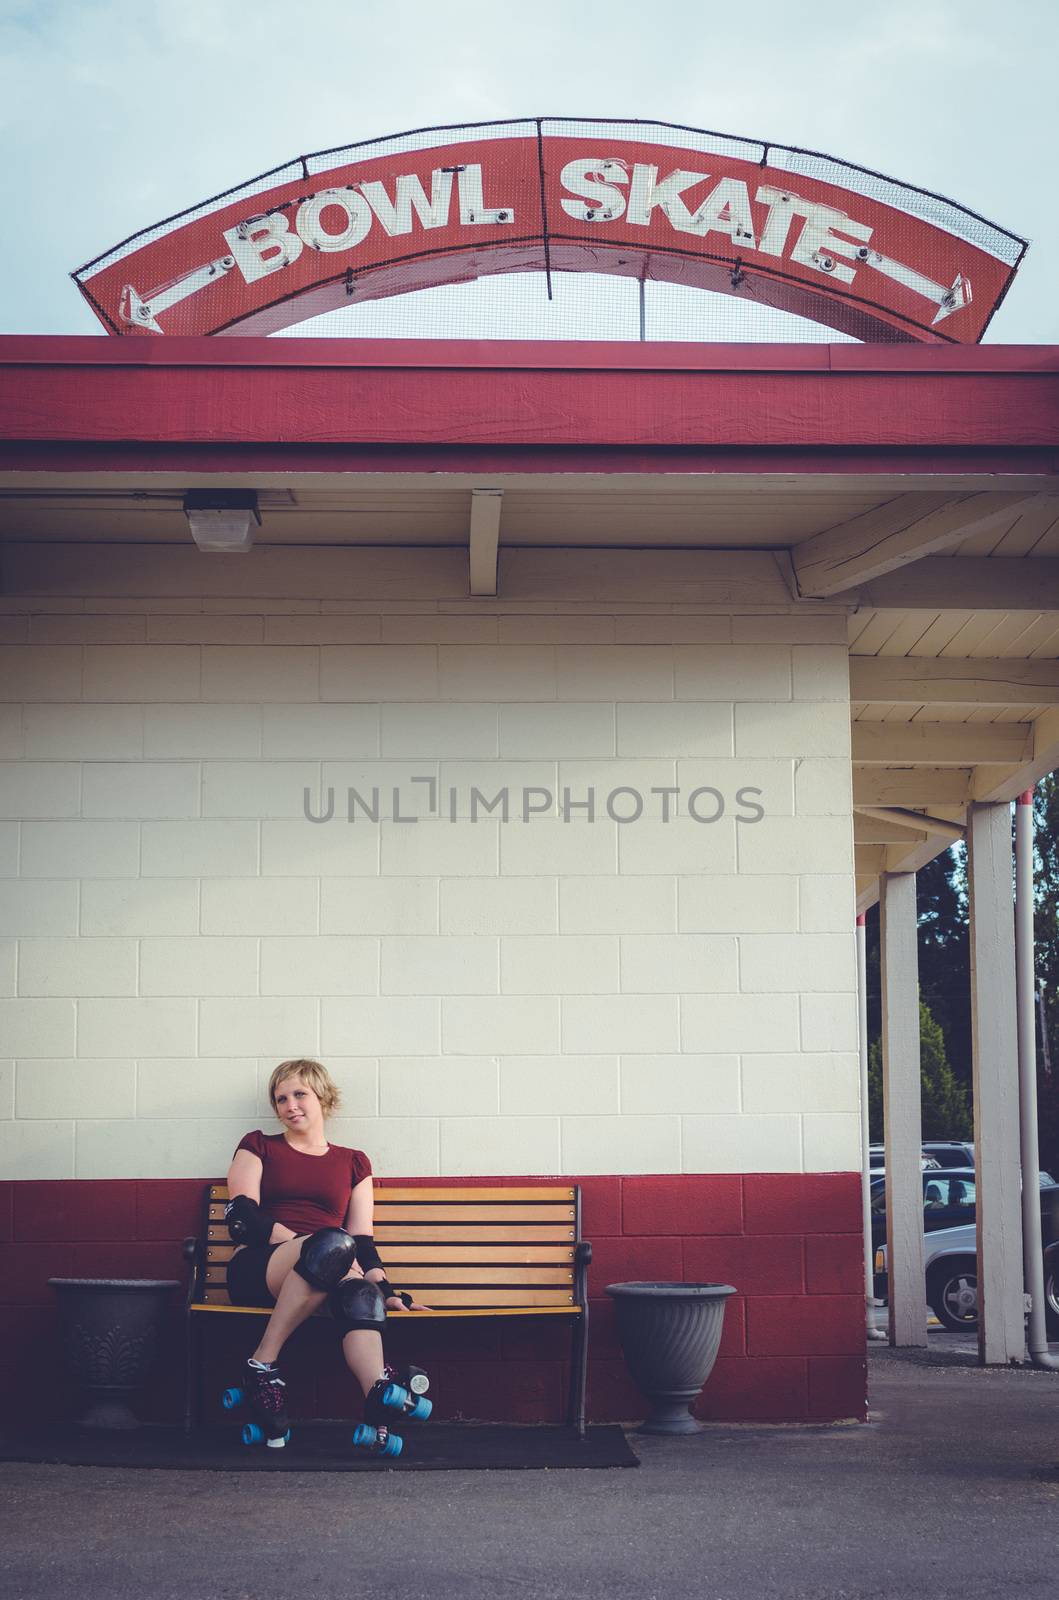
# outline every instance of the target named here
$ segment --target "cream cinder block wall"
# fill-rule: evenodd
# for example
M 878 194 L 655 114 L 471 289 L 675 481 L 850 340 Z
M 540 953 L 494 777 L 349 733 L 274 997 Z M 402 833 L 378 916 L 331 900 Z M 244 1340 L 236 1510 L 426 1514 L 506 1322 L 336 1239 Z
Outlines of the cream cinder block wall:
M 686 606 L 534 607 L 304 601 L 3 601 L 0 695 L 0 1175 L 18 1178 L 176 1176 L 220 1173 L 246 1128 L 273 1126 L 262 1086 L 276 1061 L 296 1053 L 322 1056 L 345 1092 L 332 1137 L 367 1148 L 381 1174 L 815 1171 L 857 1167 L 859 1135 L 847 652 L 843 614 L 720 612 Z M 347 790 L 380 790 L 379 820 L 347 819 Z M 712 822 L 688 815 L 694 789 L 719 790 L 725 813 Z M 761 821 L 736 821 L 739 789 L 760 790 Z M 471 811 L 473 787 L 491 800 L 506 785 L 511 813 Z M 694 802 L 702 815 L 718 808 L 709 793 Z

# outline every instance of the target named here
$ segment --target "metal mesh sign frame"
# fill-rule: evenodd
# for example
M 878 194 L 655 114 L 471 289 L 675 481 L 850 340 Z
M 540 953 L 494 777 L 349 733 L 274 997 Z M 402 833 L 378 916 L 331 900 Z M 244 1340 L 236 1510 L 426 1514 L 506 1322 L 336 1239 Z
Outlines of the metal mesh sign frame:
M 863 340 L 974 343 L 981 339 L 1027 249 L 1026 240 L 948 199 L 821 153 L 666 122 L 541 118 L 426 128 L 302 156 L 132 235 L 72 274 L 102 324 L 113 334 L 272 333 L 337 307 L 500 273 L 543 271 L 578 271 L 679 284 L 753 298 Z

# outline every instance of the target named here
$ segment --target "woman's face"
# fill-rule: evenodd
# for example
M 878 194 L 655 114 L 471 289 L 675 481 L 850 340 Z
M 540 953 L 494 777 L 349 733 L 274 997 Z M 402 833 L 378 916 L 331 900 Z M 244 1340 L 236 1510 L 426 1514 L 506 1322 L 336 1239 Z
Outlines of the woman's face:
M 321 1103 L 315 1091 L 300 1078 L 292 1077 L 281 1081 L 275 1092 L 275 1110 L 281 1122 L 292 1130 L 305 1132 L 321 1127 L 324 1119 Z

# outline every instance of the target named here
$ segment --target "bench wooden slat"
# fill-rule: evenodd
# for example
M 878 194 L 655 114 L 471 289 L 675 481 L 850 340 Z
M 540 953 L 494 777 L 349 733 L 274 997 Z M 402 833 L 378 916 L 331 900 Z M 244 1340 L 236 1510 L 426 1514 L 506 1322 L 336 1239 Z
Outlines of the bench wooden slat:
M 211 1299 L 210 1303 L 195 1301 L 190 1307 L 191 1311 L 237 1315 L 267 1316 L 271 1314 L 271 1307 L 266 1308 L 235 1306 L 219 1299 L 215 1302 Z M 446 1307 L 417 1312 L 394 1313 L 395 1320 L 402 1316 L 415 1320 L 469 1317 L 478 1317 L 481 1313 L 478 1308 Z M 502 1317 L 538 1316 L 542 1313 L 539 1307 L 490 1307 L 488 1315 Z M 580 1316 L 583 1308 L 578 1305 L 546 1307 L 547 1315 L 568 1316 Z
M 429 1299 L 432 1306 L 512 1306 L 541 1307 L 571 1305 L 574 1299 L 571 1287 L 504 1288 L 484 1285 L 472 1288 L 445 1287 L 430 1291 Z M 205 1291 L 209 1300 L 219 1303 L 221 1295 L 228 1302 L 227 1289 L 210 1285 Z
M 492 1203 L 480 1205 L 451 1205 L 435 1204 L 386 1206 L 375 1204 L 375 1226 L 385 1223 L 393 1225 L 420 1222 L 472 1222 L 505 1224 L 536 1221 L 552 1223 L 575 1220 L 574 1207 L 565 1203 L 539 1206 L 527 1205 L 502 1206 Z M 223 1227 L 223 1206 L 211 1207 L 211 1223 Z
M 485 1285 L 517 1287 L 521 1285 L 573 1285 L 573 1268 L 559 1265 L 545 1266 L 439 1266 L 402 1266 L 399 1274 L 396 1268 L 391 1268 L 392 1276 L 401 1288 L 409 1290 L 416 1286 L 437 1285 Z M 207 1265 L 205 1277 L 208 1283 L 226 1284 L 227 1279 L 227 1264 L 223 1262 Z
M 460 1186 L 400 1186 L 377 1182 L 374 1187 L 375 1204 L 391 1202 L 412 1203 L 429 1202 L 488 1203 L 544 1202 L 574 1204 L 575 1194 L 573 1187 L 541 1185 L 517 1187 Z
M 524 1224 L 507 1227 L 494 1224 L 484 1224 L 477 1227 L 466 1225 L 448 1225 L 427 1223 L 420 1225 L 375 1225 L 374 1236 L 377 1245 L 400 1243 L 502 1243 L 506 1242 L 527 1243 L 569 1242 L 575 1238 L 575 1228 L 568 1224 Z
M 535 1245 L 501 1244 L 483 1246 L 479 1244 L 411 1244 L 393 1241 L 386 1250 L 386 1266 L 395 1270 L 408 1264 L 455 1264 L 482 1265 L 492 1263 L 507 1263 L 513 1265 L 529 1265 L 537 1263 L 572 1264 L 575 1258 L 573 1246 L 563 1243 Z M 206 1252 L 207 1261 L 228 1262 L 237 1247 L 231 1243 L 210 1242 Z

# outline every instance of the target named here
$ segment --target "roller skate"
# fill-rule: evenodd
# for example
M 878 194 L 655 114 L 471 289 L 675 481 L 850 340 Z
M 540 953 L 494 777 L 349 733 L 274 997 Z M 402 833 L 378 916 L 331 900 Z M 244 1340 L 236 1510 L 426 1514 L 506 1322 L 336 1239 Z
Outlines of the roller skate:
M 221 1397 L 224 1410 L 234 1410 L 246 1404 L 252 1419 L 244 1423 L 241 1434 L 243 1445 L 254 1445 L 264 1442 L 268 1448 L 283 1448 L 290 1439 L 290 1429 L 285 1407 L 285 1386 L 277 1365 L 260 1363 L 249 1360 L 242 1386 L 226 1389 Z
M 387 1367 L 365 1397 L 363 1422 L 354 1429 L 353 1446 L 369 1449 L 379 1456 L 397 1457 L 403 1449 L 403 1438 L 393 1430 L 404 1419 L 411 1421 L 426 1421 L 432 1413 L 432 1402 L 423 1397 L 422 1389 L 428 1386 L 429 1380 L 424 1372 L 419 1368 L 395 1369 Z M 407 1384 L 397 1381 L 398 1377 L 407 1378 Z

